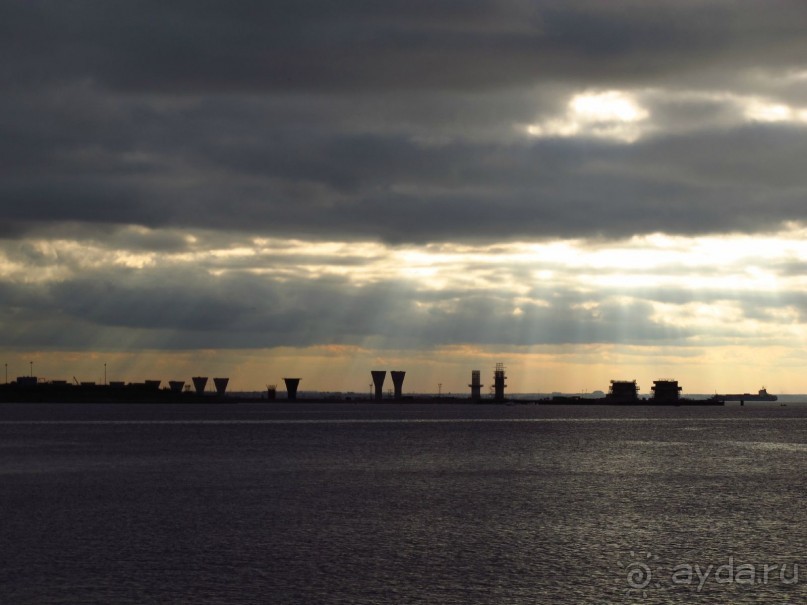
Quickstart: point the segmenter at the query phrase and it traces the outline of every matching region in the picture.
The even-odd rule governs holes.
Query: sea
[[[458,404],[191,404],[0,404],[0,604],[384,604],[807,603],[807,405],[751,404],[709,408]]]

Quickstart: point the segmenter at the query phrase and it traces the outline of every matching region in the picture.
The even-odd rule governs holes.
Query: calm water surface
[[[432,603],[436,604],[613,603],[807,603],[807,479],[807,406],[648,409],[528,406],[286,405],[210,406],[0,405],[0,603],[230,603]]]

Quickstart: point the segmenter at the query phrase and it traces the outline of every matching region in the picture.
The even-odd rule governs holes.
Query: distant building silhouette
[[[481,390],[484,385],[481,384],[481,374],[480,370],[472,370],[472,379],[471,384],[467,385],[471,388],[471,400],[476,401],[481,401]]]
[[[192,381],[197,395],[202,395],[204,393],[208,379],[208,377],[192,377]]]
[[[390,371],[391,376],[394,386],[394,398],[397,400],[401,400],[403,397],[402,389],[405,376],[405,371]]]
[[[372,370],[371,373],[375,389],[375,400],[380,402],[383,398],[383,385],[385,380],[386,374],[386,370]]]
[[[639,388],[635,380],[631,381],[623,380],[611,380],[609,392],[606,396],[607,399],[623,402],[637,401]]]
[[[297,400],[297,392],[299,384],[301,378],[283,378],[286,385],[287,392],[287,396],[288,400],[293,401]]]
[[[227,386],[230,379],[225,377],[223,378],[213,378],[214,383],[217,393],[218,397],[222,397],[225,395]]]
[[[494,401],[503,401],[505,397],[504,391],[506,386],[505,379],[506,379],[505,370],[503,363],[497,363],[494,372]]]
[[[655,380],[651,389],[653,392],[653,399],[656,401],[675,401],[679,399],[682,388],[679,386],[678,381],[669,379]]]

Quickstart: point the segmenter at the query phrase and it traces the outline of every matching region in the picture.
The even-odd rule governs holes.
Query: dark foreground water
[[[807,407],[646,408],[316,405],[158,406],[2,405],[0,419],[0,603],[229,603],[493,603],[807,603],[807,478]]]

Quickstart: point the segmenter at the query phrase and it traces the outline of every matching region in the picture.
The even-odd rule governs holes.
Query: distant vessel
[[[742,402],[749,401],[760,401],[771,402],[779,400],[777,396],[769,394],[764,387],[759,390],[757,394],[743,393],[745,394],[732,394],[720,395],[716,396],[726,401],[738,401]]]

